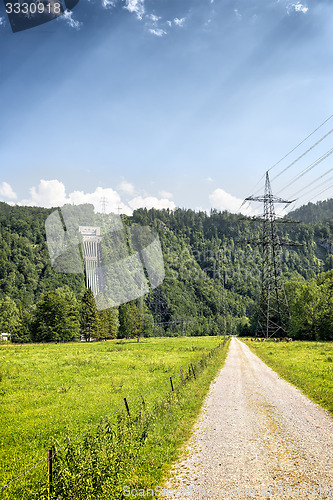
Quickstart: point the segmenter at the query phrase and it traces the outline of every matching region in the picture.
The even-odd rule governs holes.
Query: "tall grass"
[[[299,388],[302,392],[315,402],[319,404],[333,414],[333,342],[316,342],[294,341],[290,343],[276,343],[270,340],[262,343],[249,341],[247,344],[255,354],[259,356],[262,360],[282,377]]]
[[[4,411],[6,429],[1,428],[2,456],[2,484],[46,456],[46,450],[51,446],[59,447],[81,432],[92,426],[96,426],[94,430],[66,447],[58,454],[55,463],[55,498],[121,498],[123,484],[157,484],[167,467],[176,456],[180,446],[189,436],[191,427],[212,379],[223,362],[226,350],[218,351],[197,379],[191,378],[186,388],[181,388],[180,365],[186,373],[189,362],[197,363],[202,356],[217,345],[222,339],[205,337],[204,338],[148,339],[141,344],[126,341],[97,344],[39,345],[31,346],[8,346],[1,351],[4,376],[2,384],[5,400]],[[11,499],[47,498],[45,462],[34,470],[5,489],[3,498]],[[123,397],[128,398],[131,414],[130,420],[124,409],[99,423],[101,417],[111,413],[123,402]],[[170,395],[170,379],[173,374],[176,391]],[[155,389],[164,383],[168,383],[143,398],[137,396]]]

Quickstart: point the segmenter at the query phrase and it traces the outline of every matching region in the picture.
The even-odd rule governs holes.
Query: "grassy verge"
[[[333,342],[315,342],[295,341],[291,343],[267,341],[262,343],[247,341],[246,343],[254,353],[283,378],[296,386],[306,395],[312,400],[328,410],[333,414]]]
[[[224,359],[227,347],[217,351],[195,380],[193,375],[183,389],[178,367],[184,366],[184,377],[189,363],[198,363],[200,359],[219,343],[221,339],[205,337],[191,338],[176,339],[147,339],[144,343],[118,342],[88,345],[7,346],[0,354],[6,361],[11,360],[3,369],[3,394],[6,403],[3,408],[7,414],[5,429],[1,429],[2,453],[2,484],[46,456],[46,450],[52,443],[58,449],[60,445],[99,421],[101,417],[110,413],[122,402],[124,397],[128,398],[132,419],[122,410],[101,422],[93,432],[88,433],[58,454],[55,464],[55,498],[87,499],[92,498],[114,499],[122,497],[122,489],[126,484],[146,487],[158,484],[167,468],[176,457],[181,445],[188,437],[210,383]],[[46,462],[4,490],[3,498],[10,499],[46,498]],[[138,395],[147,393],[165,382],[170,383],[169,376],[173,376],[175,391],[170,394],[170,384],[144,396],[144,403]]]

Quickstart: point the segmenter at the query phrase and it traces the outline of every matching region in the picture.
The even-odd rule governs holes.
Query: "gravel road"
[[[165,488],[163,498],[195,499],[252,498],[291,499],[298,498],[315,500],[326,498],[333,499],[333,420],[329,413],[312,402],[296,388],[282,379],[256,356],[250,350],[247,346],[236,338],[232,338],[228,355],[224,366],[212,384],[201,413],[195,425],[193,434],[184,451],[182,458],[173,466],[170,477],[163,487]]]

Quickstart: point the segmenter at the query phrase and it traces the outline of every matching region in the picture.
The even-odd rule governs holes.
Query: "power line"
[[[286,171],[299,161],[301,159],[305,156],[324,140],[329,135],[333,132],[333,129],[332,129],[318,141],[307,150],[290,164],[286,167],[278,174],[271,180],[273,181],[283,174]]]
[[[281,242],[278,236],[276,224],[277,220],[274,206],[276,203],[289,204],[293,201],[284,200],[273,195],[269,178],[269,174],[267,170],[266,175],[265,190],[264,195],[248,197],[246,200],[259,202],[264,204],[264,212],[263,217],[251,219],[263,221],[263,234],[261,242],[263,249],[261,293],[258,306],[256,335],[265,336],[266,338],[280,336],[286,334],[289,314],[288,304],[283,284],[281,264],[281,247],[286,242]],[[284,219],[279,222],[290,222]],[[293,242],[287,242],[293,244]]]
[[[291,210],[289,211],[295,210],[297,207],[297,202],[302,198],[312,192],[314,190],[310,190],[310,191],[299,197],[290,207]],[[333,184],[332,184],[326,188],[318,193],[316,193],[313,197],[308,200],[308,202],[310,202],[318,196],[327,191],[333,187]],[[329,181],[333,180],[333,177],[327,180]],[[321,186],[323,183],[320,184],[320,185]],[[326,180],[325,183],[327,182]],[[319,187],[318,185],[317,188]]]
[[[302,188],[290,197],[295,198],[296,198],[298,194],[305,190],[306,189],[310,186],[313,186],[313,184],[327,175],[333,170],[333,167],[326,172]],[[332,178],[328,178],[330,179],[324,181],[324,183],[325,183],[329,182]],[[318,185],[317,188],[323,184],[323,183],[322,183]],[[312,189],[308,192],[310,193],[314,188],[312,187]],[[302,195],[301,197],[305,196],[306,195]]]
[[[330,120],[333,116],[333,114],[330,116],[320,125],[312,132],[305,138],[296,146],[290,151],[282,158],[271,167],[267,170],[270,171],[279,164],[297,149],[313,135]]]
[[[326,123],[333,118],[333,113],[323,122],[307,136],[284,156],[268,169],[268,173],[269,172],[278,165],[295,151],[312,136],[326,124]],[[333,129],[322,138],[314,145],[308,150],[308,152],[312,150],[317,145],[333,131]],[[286,170],[292,166],[297,161],[307,153],[304,153],[301,157],[296,160],[279,174],[280,175]],[[265,177],[265,173],[260,179],[256,185],[254,186],[253,191],[258,186]],[[240,205],[239,210],[241,209],[245,202],[245,201]],[[259,190],[253,192],[252,196],[254,196]],[[277,178],[277,175],[273,180]]]
[[[318,196],[328,190],[332,188],[333,188],[333,184],[330,185],[330,186],[326,188],[322,191],[321,192],[316,194],[314,197],[309,200],[309,202],[311,201]]]
[[[106,206],[108,203],[108,202],[105,196],[103,197],[102,197],[100,201],[101,201],[102,209],[102,213],[105,214],[106,212]]]
[[[297,175],[285,186],[281,189],[280,189],[279,193],[284,190],[288,188],[293,184],[299,179],[309,172],[315,167],[319,165],[320,163],[326,159],[332,154],[333,154],[333,148],[327,152],[318,159],[303,170]]]

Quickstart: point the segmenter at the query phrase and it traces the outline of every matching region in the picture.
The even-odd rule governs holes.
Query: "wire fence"
[[[144,403],[144,398],[158,391],[166,385],[170,386],[170,392],[175,392],[181,388],[185,388],[188,381],[192,379],[196,379],[198,373],[207,366],[207,360],[213,357],[217,350],[224,347],[229,337],[225,337],[223,341],[207,353],[202,356],[200,360],[195,363],[191,363],[186,371],[181,366],[178,373],[173,373],[164,383],[153,389],[137,396],[129,398],[124,398],[123,402],[113,411],[101,418],[98,423],[81,433],[65,443],[56,450],[52,449],[49,449],[45,458],[39,461],[23,472],[0,487],[0,492],[6,490],[9,486],[28,474],[45,462],[48,464],[48,492],[52,494],[53,464],[54,460],[59,453],[73,443],[94,430],[99,427],[102,422],[105,421],[125,408],[129,418],[131,418],[131,413],[129,403],[141,399]],[[176,386],[175,379],[179,377],[180,382]]]

